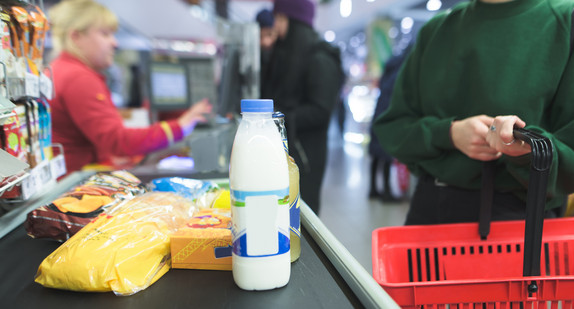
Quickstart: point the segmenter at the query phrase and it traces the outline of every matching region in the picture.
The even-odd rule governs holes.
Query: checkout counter
[[[148,288],[130,296],[115,296],[112,292],[104,293],[75,292],[46,288],[34,282],[34,277],[41,262],[59,246],[59,242],[42,239],[33,239],[27,235],[23,225],[29,212],[54,200],[93,174],[93,172],[74,172],[58,182],[49,185],[14,209],[0,217],[0,308],[39,308],[155,309],[161,308],[400,308],[332,234],[305,203],[301,202],[301,258],[292,264],[290,280],[286,287],[265,291],[243,291],[234,283],[231,271],[172,269]],[[138,166],[129,171],[145,183],[156,178],[176,176],[199,179],[227,179],[230,154],[237,123],[230,122],[206,127],[197,127],[191,136],[167,150],[150,155]],[[179,63],[171,63],[165,59],[149,62],[148,86],[151,90],[150,101],[152,112],[186,108],[188,104],[205,97],[216,103],[213,73],[213,58],[195,58],[181,59]],[[223,36],[227,45],[223,66],[219,114],[234,110],[233,102],[238,102],[238,98],[258,97],[259,37],[257,24],[252,23],[247,25],[226,25]],[[168,156],[187,152],[194,160],[194,167],[184,170],[176,168],[159,168],[157,164]]]
[[[301,203],[302,236],[301,241],[302,252],[300,259],[292,264],[290,281],[286,287],[267,291],[243,291],[234,283],[231,271],[172,269],[150,287],[131,296],[116,296],[112,293],[85,293],[45,288],[33,280],[38,267],[45,257],[58,247],[61,243],[42,239],[32,239],[27,235],[23,225],[28,212],[55,199],[91,175],[93,172],[75,172],[43,192],[0,218],[0,308],[122,308],[219,308],[400,308],[331,233],[305,203]],[[201,173],[171,171],[162,173],[151,166],[143,166],[130,171],[145,183],[153,178],[177,176],[200,179],[222,178],[226,174],[221,172]]]

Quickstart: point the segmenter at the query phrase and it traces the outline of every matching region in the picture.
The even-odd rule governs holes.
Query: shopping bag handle
[[[549,171],[552,161],[553,151],[552,142],[546,137],[542,135],[528,130],[515,128],[513,134],[515,139],[523,141],[529,144],[532,150],[529,181],[528,185],[526,211],[524,251],[524,255],[523,276],[540,276],[540,259],[542,243],[542,236],[546,195]]]

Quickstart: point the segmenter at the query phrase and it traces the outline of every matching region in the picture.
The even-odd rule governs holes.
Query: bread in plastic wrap
[[[191,218],[196,209],[189,200],[173,193],[161,192],[149,192],[112,208],[106,213],[101,214],[58,248],[41,263],[34,280],[46,287],[76,291],[104,292],[112,291],[117,295],[131,295],[146,288],[155,282],[170,269],[170,235]]]

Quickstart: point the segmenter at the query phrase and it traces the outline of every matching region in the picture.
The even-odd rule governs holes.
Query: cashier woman
[[[103,74],[104,70],[113,64],[114,52],[118,45],[114,35],[118,27],[118,19],[109,9],[92,0],[66,0],[60,2],[49,10],[54,52],[56,56],[51,65],[55,94],[51,102],[53,130],[53,142],[63,144],[68,173],[78,170],[89,163],[108,162],[114,157],[141,155],[166,147],[190,134],[198,123],[207,121],[204,115],[211,112],[212,106],[206,99],[195,103],[177,119],[157,123],[145,128],[128,128],[124,127],[122,118],[113,103]]]

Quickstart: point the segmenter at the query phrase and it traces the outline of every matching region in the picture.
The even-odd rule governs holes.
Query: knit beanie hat
[[[274,16],[272,12],[268,9],[263,9],[257,14],[256,19],[261,29],[262,28],[268,28],[273,27],[274,21]]]
[[[274,13],[280,13],[284,14],[290,18],[292,18],[302,22],[312,27],[315,11],[315,7],[314,3],[310,0],[274,0]]]

